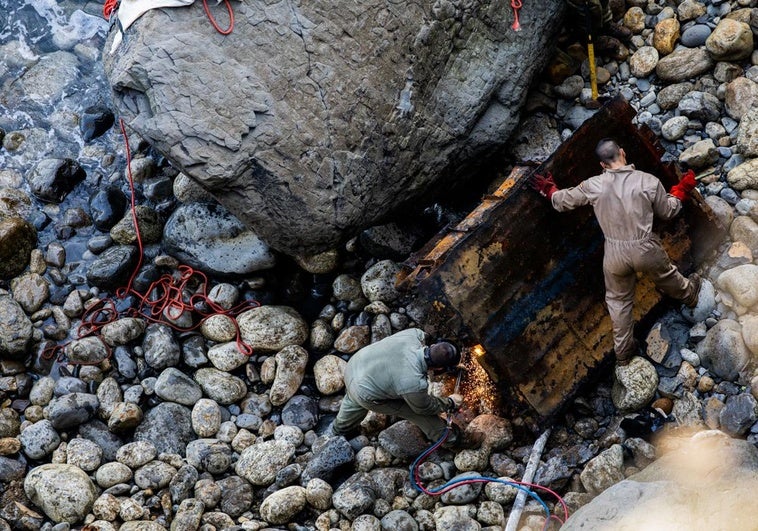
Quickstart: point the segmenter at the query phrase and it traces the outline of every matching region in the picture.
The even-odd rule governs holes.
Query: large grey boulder
[[[719,431],[704,431],[690,438],[669,442],[669,452],[640,472],[612,486],[575,512],[561,528],[562,531],[598,529],[630,530],[651,529],[684,529],[696,531],[715,529],[752,529],[758,516],[758,508],[752,501],[753,491],[758,485],[758,450],[746,440],[732,439]]]
[[[309,254],[335,246],[346,234],[370,225],[392,209],[416,200],[436,183],[460,179],[467,165],[502,146],[517,124],[527,88],[552,52],[553,37],[563,17],[564,0],[525,3],[520,15],[523,31],[511,30],[512,13],[506,4],[477,0],[469,2],[425,0],[409,3],[344,0],[299,3],[252,0],[232,4],[236,20],[233,33],[223,37],[212,28],[199,2],[187,7],[150,10],[126,31],[124,40],[111,55],[112,34],[105,45],[104,66],[112,86],[115,106],[128,127],[143,137],[185,174],[201,184],[244,223],[275,248],[293,254]]]

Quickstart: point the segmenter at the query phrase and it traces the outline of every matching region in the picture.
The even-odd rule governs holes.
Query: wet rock
[[[254,485],[267,486],[274,482],[277,472],[289,463],[295,452],[295,447],[291,444],[284,441],[278,441],[274,440],[256,444],[245,449],[241,454],[235,466],[236,473]]]
[[[340,468],[353,462],[356,453],[344,437],[331,437],[318,447],[314,447],[314,454],[307,464],[302,474],[302,480],[303,484],[310,484],[311,480],[318,479],[326,481],[330,481],[335,471]]]
[[[0,279],[9,279],[21,273],[29,263],[31,250],[35,248],[37,240],[37,232],[33,225],[19,217],[7,217],[0,219]]]
[[[33,333],[32,323],[26,315],[22,308],[11,296],[0,294],[0,313],[3,317],[0,320],[0,355],[15,358],[25,356],[31,341]]]
[[[691,48],[696,48],[705,44],[706,40],[711,34],[712,30],[707,24],[696,24],[689,27],[682,33],[681,42],[684,46]]]
[[[661,109],[666,110],[677,107],[683,97],[694,89],[694,84],[687,82],[682,83],[675,83],[662,88],[658,93],[656,98],[656,102]]]
[[[263,500],[260,509],[261,517],[268,522],[274,524],[283,524],[290,521],[301,511],[306,507],[306,501],[305,488],[298,486],[290,486],[273,493]]]
[[[236,323],[232,317],[221,314],[216,314],[208,317],[203,320],[200,330],[204,337],[217,343],[225,343],[235,341],[237,334]],[[230,362],[237,363],[233,368],[241,365],[245,362],[236,361],[241,358],[236,357]],[[214,363],[216,367],[222,370],[234,370],[232,369],[225,369]],[[247,356],[239,351],[237,347],[237,352],[243,356],[246,361]],[[210,361],[214,362],[212,356]],[[233,352],[228,353],[233,355]]]
[[[177,503],[192,497],[193,490],[198,480],[199,475],[196,469],[189,465],[183,465],[177,472],[171,480],[169,484],[169,489],[173,503]]]
[[[202,368],[195,372],[194,379],[202,388],[204,393],[210,398],[223,405],[231,404],[240,400],[244,397],[247,392],[247,387],[241,379],[222,371],[212,368]]]
[[[758,252],[758,223],[748,216],[737,216],[733,221],[730,227],[730,235],[733,241],[742,243],[752,252]]]
[[[188,444],[186,449],[187,455],[187,462],[201,472],[205,471],[215,475],[224,473],[232,464],[232,451],[229,445],[216,439],[198,439],[192,441]]]
[[[269,394],[272,405],[277,406],[285,404],[296,392],[303,380],[308,359],[308,352],[303,348],[297,345],[292,345],[284,348],[277,353],[275,357],[276,367],[276,374]]]
[[[18,459],[12,459],[0,454],[0,482],[5,483],[9,483],[23,478],[26,474],[27,465],[26,462]],[[6,529],[10,530],[10,528],[3,528],[0,522],[0,529],[4,530]]]
[[[174,336],[172,329],[167,325],[159,323],[152,323],[147,327],[142,345],[144,353],[145,361],[150,367],[159,370],[175,366],[179,363],[181,356],[180,348]]]
[[[750,352],[747,348],[742,337],[741,328],[738,322],[729,319],[725,319],[716,323],[708,332],[705,338],[698,345],[696,350],[704,367],[720,378],[732,381],[737,380],[746,369],[751,359]]]
[[[158,450],[152,442],[147,440],[137,441],[125,444],[118,451],[116,455],[116,460],[120,463],[132,469],[136,469],[146,464],[156,458],[158,454]]]
[[[231,476],[216,482],[220,489],[219,509],[224,513],[232,517],[237,518],[249,509],[254,500],[254,492],[250,484],[241,478],[235,476]]]
[[[758,156],[758,108],[753,107],[744,114],[740,122],[737,136],[736,145],[740,152],[745,157],[754,157]],[[756,163],[754,159],[744,164]],[[753,182],[755,182],[756,177],[752,176]],[[737,170],[741,165],[731,171]],[[753,165],[750,169],[754,169]]]
[[[211,274],[243,274],[272,268],[277,261],[269,248],[257,235],[250,231],[236,218],[220,205],[205,203],[190,203],[178,207],[168,220],[164,228],[163,243],[168,253],[178,258],[181,262]]]
[[[49,297],[49,285],[47,281],[37,273],[28,273],[15,278],[11,282],[11,289],[15,300],[19,303],[26,313],[31,314],[39,310]]]
[[[92,106],[85,109],[82,113],[80,119],[80,131],[85,142],[88,142],[103,135],[109,129],[113,126],[115,119],[113,112],[105,106]]]
[[[339,274],[334,280],[332,284],[332,291],[335,298],[340,301],[352,301],[363,297],[360,281],[352,275],[346,274]]]
[[[109,462],[100,466],[95,473],[95,479],[97,483],[101,488],[106,489],[118,484],[131,482],[132,476],[132,470],[127,466],[121,463],[115,462]]]
[[[137,340],[145,331],[146,327],[144,319],[129,317],[123,317],[111,323],[104,325],[101,330],[101,337],[109,346],[125,345]]]
[[[371,339],[370,334],[370,327],[363,325],[355,325],[346,328],[341,331],[334,342],[334,348],[340,352],[351,354],[370,344]]]
[[[656,67],[656,73],[663,82],[674,83],[684,81],[701,75],[709,71],[714,67],[715,63],[706,50],[698,48],[694,49],[681,48],[662,58],[658,63]]]
[[[646,77],[654,71],[659,60],[659,53],[657,49],[651,46],[643,46],[635,52],[629,60],[629,65],[633,76],[640,77]]]
[[[201,526],[202,515],[205,510],[205,506],[201,501],[194,499],[184,499],[180,503],[175,516],[172,522],[171,529],[177,531],[183,529],[197,529]]]
[[[484,487],[483,483],[477,482],[476,483],[466,484],[456,487],[448,491],[441,495],[440,499],[444,504],[461,505],[473,502],[479,495]],[[453,477],[452,480],[458,480],[476,478],[482,477],[480,473],[474,472],[467,472]]]
[[[134,481],[136,485],[142,489],[150,489],[157,490],[168,486],[172,477],[176,474],[177,470],[169,464],[158,460],[154,460],[147,463],[135,471],[134,476]]]
[[[589,461],[585,469],[581,472],[580,477],[582,484],[589,493],[594,494],[598,494],[613,485],[624,479],[623,468],[623,451],[621,445],[615,444],[610,448],[602,452],[596,457]]]
[[[136,205],[134,209],[137,219],[141,239],[143,244],[147,245],[160,242],[162,233],[162,225],[157,212],[153,209],[143,205]],[[128,211],[110,230],[110,235],[114,242],[123,245],[137,244],[137,239],[132,212]]]
[[[656,24],[653,36],[653,45],[660,55],[664,56],[669,54],[673,51],[677,41],[680,36],[680,22],[674,17],[662,20]]]
[[[361,277],[361,287],[363,292],[369,301],[381,301],[388,303],[395,301],[400,295],[395,286],[395,279],[400,270],[400,266],[391,260],[383,260],[370,267]]]
[[[27,177],[31,191],[39,199],[46,202],[60,203],[73,190],[75,186],[86,178],[86,172],[77,162],[71,159],[61,159],[50,158],[39,161],[29,173]]]
[[[616,365],[612,395],[614,406],[623,411],[636,411],[647,405],[654,395],[658,384],[658,375],[653,365],[642,357],[636,356],[625,366]]]
[[[304,395],[296,395],[291,398],[284,407],[282,411],[282,424],[287,425],[296,426],[303,431],[307,431],[315,427],[318,421],[318,405],[316,401]]]
[[[85,393],[71,393],[53,400],[48,407],[47,415],[53,427],[60,430],[74,427],[84,423],[94,417],[97,412],[99,405],[99,401],[96,395]]]
[[[382,517],[381,522],[382,529],[390,529],[400,531],[417,531],[419,528],[418,524],[408,512],[399,509],[391,511]]]
[[[448,507],[441,507],[434,512],[434,521],[439,529],[452,529],[464,531],[477,531],[482,527],[469,513],[468,507],[464,506],[462,507],[450,506]]]
[[[495,415],[487,414],[481,414],[476,417],[469,423],[464,432],[465,441],[473,445],[485,447],[494,450],[500,450],[505,448],[510,444],[513,439],[513,433],[510,421],[504,418]]]
[[[356,473],[341,485],[333,495],[332,500],[334,507],[348,519],[353,520],[361,514],[369,512],[373,506],[376,499],[376,486],[371,478],[366,473]]]
[[[739,437],[744,436],[751,427],[758,419],[758,403],[754,397],[748,393],[743,393],[728,398],[725,406],[721,411],[719,415],[719,423],[722,430],[733,437]]]
[[[689,119],[685,116],[676,116],[666,121],[662,126],[661,134],[666,140],[673,141],[677,140],[683,137],[689,127]]]
[[[309,328],[307,324],[297,311],[290,307],[284,306],[263,306],[241,313],[237,319],[243,341],[256,350],[268,352],[276,352],[290,345],[301,345],[307,340]]]
[[[684,96],[678,103],[678,109],[684,115],[692,119],[699,120],[703,122],[715,121],[719,119],[721,114],[721,103],[718,98],[706,92],[697,91],[693,91]]]
[[[736,303],[745,308],[749,308],[758,304],[758,266],[751,264],[745,264],[730,269],[720,274],[717,280],[717,285],[723,290],[729,293]]]
[[[99,467],[102,459],[102,449],[93,442],[87,439],[79,438],[74,438],[68,442],[66,449],[66,463],[80,468],[86,472],[93,472]]]
[[[85,472],[73,465],[61,464],[45,464],[31,470],[24,481],[24,490],[27,496],[54,522],[67,522],[72,524],[82,521],[90,511],[97,495],[96,488]]]
[[[753,34],[748,24],[731,19],[725,18],[719,22],[713,32],[707,39],[705,43],[705,48],[716,61],[737,61],[749,58],[753,50]]]
[[[200,437],[211,437],[219,431],[222,420],[221,412],[220,408],[216,402],[212,400],[201,398],[194,404],[191,415],[192,427],[196,434]]]
[[[344,381],[343,377],[347,362],[336,356],[329,354],[317,360],[313,368],[314,377],[316,386],[320,393],[324,395],[331,395],[340,391],[344,388]]]
[[[411,253],[421,236],[420,231],[411,226],[404,226],[395,222],[391,222],[386,224],[373,226],[363,231],[359,235],[359,240],[361,245],[367,252],[373,256],[383,258],[389,258],[395,260],[403,260]]]
[[[395,457],[406,459],[412,458],[420,454],[428,446],[428,442],[420,428],[411,422],[406,420],[402,420],[391,425],[379,434],[378,439],[383,448]]]
[[[95,363],[99,363],[108,357],[108,348],[99,337],[91,336],[75,340],[65,346],[64,350],[69,360],[74,363],[83,363],[88,364]]]
[[[50,455],[59,445],[61,441],[60,437],[50,421],[45,418],[25,428],[18,437],[21,444],[21,448],[25,455],[31,459],[38,460]]]
[[[126,210],[127,203],[127,199],[124,193],[118,188],[114,186],[105,186],[94,191],[89,198],[89,211],[94,226],[99,230],[104,232],[109,230],[123,217]]]
[[[202,398],[202,390],[198,384],[189,376],[177,369],[171,367],[162,371],[157,380],[155,386],[155,391],[156,395],[165,400],[188,406],[192,406]]]
[[[92,285],[104,289],[112,291],[126,284],[138,261],[138,251],[136,247],[132,246],[115,246],[107,249],[94,260],[87,271],[87,281]]]
[[[739,120],[752,108],[758,104],[758,83],[744,77],[738,77],[727,84],[725,95],[725,108],[729,116],[737,120]]]
[[[143,421],[135,430],[134,437],[135,441],[151,441],[160,452],[173,453],[184,455],[186,445],[195,437],[191,427],[191,411],[184,406],[171,402],[164,402],[147,411]]]
[[[106,461],[112,461],[116,459],[117,452],[125,442],[119,436],[110,432],[105,424],[98,420],[94,420],[82,425],[78,428],[79,435],[96,443],[103,451],[103,459]]]

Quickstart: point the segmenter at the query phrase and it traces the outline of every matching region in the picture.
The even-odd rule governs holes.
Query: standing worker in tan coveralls
[[[637,343],[633,336],[633,302],[637,271],[649,275],[661,291],[689,307],[696,307],[701,281],[696,273],[685,279],[671,262],[658,237],[652,232],[653,220],[655,216],[667,221],[678,213],[689,192],[695,188],[696,182],[692,170],[688,171],[668,195],[660,180],[651,174],[636,170],[633,164],[627,164],[625,151],[613,140],[606,138],[598,143],[595,152],[605,172],[586,180],[575,187],[559,190],[555,184],[551,174],[534,176],[532,186],[551,201],[552,206],[560,212],[591,204],[605,237],[603,269],[606,291],[606,302],[613,325],[614,348],[618,365],[626,365],[637,352]]]

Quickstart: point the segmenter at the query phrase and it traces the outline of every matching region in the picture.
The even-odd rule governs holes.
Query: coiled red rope
[[[243,354],[249,356],[253,355],[253,348],[243,341],[236,317],[246,310],[259,307],[260,303],[254,300],[246,300],[232,308],[226,309],[210,299],[207,292],[208,280],[206,275],[186,265],[180,265],[174,274],[165,274],[151,284],[144,295],[134,289],[134,282],[142,266],[144,248],[136,212],[136,197],[131,169],[131,153],[123,119],[119,119],[119,125],[125,143],[127,172],[131,198],[130,207],[139,252],[138,261],[126,285],[115,290],[116,297],[122,300],[131,295],[137,300],[137,307],[131,307],[122,312],[117,311],[115,302],[110,298],[104,298],[91,305],[83,315],[77,330],[77,339],[89,336],[97,336],[105,346],[107,354],[102,360],[90,362],[68,362],[74,365],[96,365],[110,358],[112,351],[110,347],[102,338],[100,334],[102,327],[126,316],[143,318],[151,322],[161,323],[181,332],[191,331],[200,327],[207,318],[216,315],[227,315],[234,324],[237,348]],[[65,345],[52,345],[44,350],[41,356],[47,360],[55,358],[59,361],[65,360]],[[174,322],[186,313],[199,316],[199,320],[192,325],[183,328]]]
[[[230,1],[231,0],[224,0],[229,17],[229,26],[225,29],[221,28],[212,14],[208,5],[207,0],[203,0],[203,6],[206,14],[212,26],[222,35],[228,35],[232,33],[234,28],[234,15]],[[106,0],[103,7],[103,17],[109,21],[112,14],[119,4],[119,0]]]

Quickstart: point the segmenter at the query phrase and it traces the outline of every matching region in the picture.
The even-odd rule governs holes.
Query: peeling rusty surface
[[[487,351],[479,361],[510,401],[534,411],[544,420],[558,411],[587,381],[591,380],[612,353],[611,323],[605,306],[602,267],[603,237],[590,206],[567,213],[559,213],[527,186],[530,174],[552,171],[559,188],[573,186],[601,171],[594,157],[594,147],[602,137],[615,137],[637,168],[658,175],[667,189],[679,180],[676,167],[659,162],[663,152],[651,131],[633,125],[634,109],[619,97],[608,103],[538,168],[516,167],[491,196],[487,196],[457,227],[433,239],[405,263],[397,286],[415,290],[420,300],[430,303],[430,327],[442,333],[466,337],[470,344],[480,343]],[[703,201],[688,202],[680,216],[655,227],[668,253],[686,274],[724,239],[724,231]],[[642,319],[663,299],[650,280],[644,278],[638,283],[635,299],[635,319]]]

